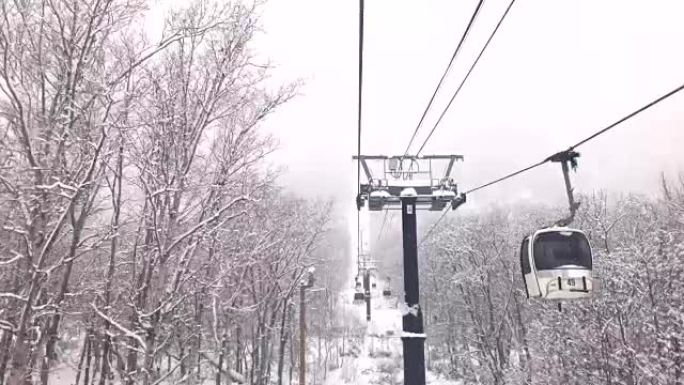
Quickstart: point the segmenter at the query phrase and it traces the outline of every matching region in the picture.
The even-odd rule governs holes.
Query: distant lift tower
[[[352,157],[360,162],[368,181],[360,185],[360,193],[357,197],[357,207],[360,211],[366,208],[371,211],[392,210],[402,209],[403,255],[405,300],[406,310],[402,318],[403,331],[402,335],[404,371],[404,384],[417,385],[425,385],[424,343],[425,337],[423,326],[422,311],[419,304],[419,283],[417,253],[416,210],[440,211],[450,205],[453,210],[465,202],[465,194],[458,195],[457,186],[450,174],[455,162],[464,158],[459,155],[392,156],[373,156],[363,155]],[[440,162],[444,168],[441,173],[436,172]]]
[[[364,301],[366,305],[366,320],[371,321],[371,288],[377,274],[377,262],[371,258],[370,254],[361,252],[358,257],[357,276],[355,279],[356,283],[356,291],[354,295],[354,301],[357,303]],[[370,281],[372,277],[374,280]]]
[[[362,210],[359,225],[359,240],[357,274],[356,280],[357,286],[357,291],[355,295],[356,302],[365,301],[366,309],[366,320],[371,321],[371,287],[372,289],[371,276],[374,284],[377,273],[377,261],[372,259],[370,251],[370,239],[369,212],[367,208]],[[362,282],[363,292],[359,290]]]

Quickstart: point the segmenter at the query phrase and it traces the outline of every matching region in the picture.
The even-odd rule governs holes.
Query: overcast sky
[[[518,0],[471,76],[426,147],[424,153],[457,153],[466,156],[455,172],[464,190],[538,161],[569,146],[684,82],[684,24],[680,20],[684,7],[683,1],[582,1]],[[351,157],[356,151],[358,0],[271,0],[263,9],[263,35],[258,39],[256,48],[277,66],[272,81],[304,80],[300,96],[271,117],[266,126],[281,140],[281,149],[272,159],[290,169],[281,182],[301,194],[336,197],[342,205],[354,205],[356,169]],[[362,153],[395,155],[402,153],[478,1],[432,0],[366,0]],[[576,191],[589,193],[602,188],[615,192],[658,193],[658,177],[662,170],[672,177],[684,169],[684,92],[578,149],[582,155],[574,179]],[[472,211],[494,204],[521,201],[560,203],[565,199],[560,167],[552,163],[470,196],[467,205]],[[487,0],[449,77],[416,141],[420,145],[507,6],[508,0]]]
[[[684,30],[682,1],[518,0],[468,81],[423,152],[464,154],[465,162],[457,166],[456,175],[464,190],[535,162],[587,136],[684,82]],[[299,194],[334,198],[352,210],[356,186],[356,168],[350,157],[356,152],[358,0],[271,0],[261,9],[263,32],[253,46],[259,55],[276,66],[271,81],[275,84],[302,79],[301,95],[274,114],[265,127],[280,139],[281,147],[271,160],[289,169],[281,182]],[[474,0],[366,0],[362,152],[366,154],[401,154],[478,1]],[[676,96],[579,149],[582,155],[574,182],[579,193],[602,189],[618,192],[656,193],[661,170],[673,177],[684,168],[684,94]],[[548,165],[468,197],[468,206],[474,210],[494,204],[521,201],[562,202],[564,192],[559,165]],[[416,141],[419,145],[508,4],[508,0],[487,0],[459,57]]]

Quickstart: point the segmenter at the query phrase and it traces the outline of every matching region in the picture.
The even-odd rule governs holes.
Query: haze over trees
[[[295,85],[267,86],[270,68],[256,59],[251,43],[259,30],[259,6],[236,1],[193,0],[171,11],[158,32],[161,40],[150,41],[143,26],[146,0],[8,0],[0,2],[0,385],[59,384],[57,377],[67,372],[68,384],[289,384],[297,378],[299,288],[307,269],[316,266],[316,287],[308,294],[308,375],[313,383],[324,384],[330,372],[357,358],[367,332],[365,322],[355,318],[349,290],[354,285],[347,273],[354,254],[346,223],[332,203],[296,197],[277,184],[278,171],[267,161],[277,142],[261,129],[262,122],[297,93]],[[587,232],[595,251],[594,273],[601,279],[601,289],[594,299],[564,304],[563,310],[525,298],[517,254],[521,237],[559,217],[560,209],[533,207],[500,209],[478,216],[458,216],[436,230],[420,249],[422,302],[426,322],[428,370],[467,384],[681,384],[684,328],[684,181],[663,181],[659,199],[628,195],[613,198],[604,192],[583,196],[575,225]],[[401,243],[378,236],[381,277],[391,275],[394,294],[401,300]],[[390,379],[399,367],[389,365],[385,377]],[[372,354],[395,354],[380,349]]]
[[[2,2],[0,9],[0,330],[0,384],[52,383],[53,370],[74,356],[75,384],[154,384],[173,377],[192,384],[214,376],[216,383],[235,380],[264,385],[284,376],[282,361],[291,348],[292,299],[303,271],[320,260],[317,250],[331,224],[329,203],[303,201],[280,190],[264,158],[274,150],[274,140],[260,131],[260,122],[295,94],[293,85],[271,90],[263,84],[269,68],[256,61],[249,46],[258,28],[255,6],[236,2],[195,1],[169,13],[160,41],[148,41],[140,26],[145,16],[144,0],[44,0]]]

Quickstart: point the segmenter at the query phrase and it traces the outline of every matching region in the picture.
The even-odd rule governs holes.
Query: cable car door
[[[530,237],[528,236],[522,242],[520,251],[521,267],[525,289],[528,298],[541,296],[535,272],[532,266],[532,261],[530,257]]]

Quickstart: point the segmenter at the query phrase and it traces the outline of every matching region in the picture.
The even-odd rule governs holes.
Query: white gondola
[[[392,295],[390,281],[390,277],[386,278],[382,293],[384,297],[389,297]]]
[[[520,254],[523,277],[528,298],[537,298],[561,300],[586,298],[592,295],[593,287],[592,265],[593,261],[591,247],[586,236],[582,231],[565,227],[552,227],[539,230],[523,240]]]
[[[358,289],[357,289],[354,294],[353,301],[354,303],[359,304],[364,302],[365,300],[365,296],[364,292]]]
[[[579,203],[574,201],[573,190],[570,180],[569,173],[569,167],[576,168],[579,154],[571,149],[550,156],[546,161],[561,163],[569,206],[570,215],[556,222],[555,226],[538,230],[523,240],[520,251],[521,269],[528,298],[537,298],[557,300],[577,299],[590,297],[594,288],[592,270],[593,261],[591,247],[585,234],[580,230],[567,227],[574,219]]]

